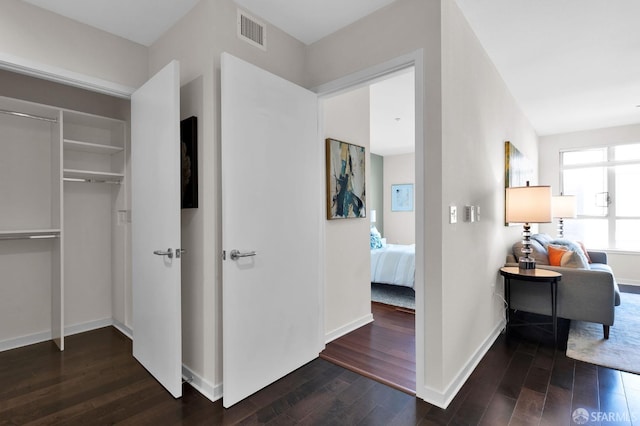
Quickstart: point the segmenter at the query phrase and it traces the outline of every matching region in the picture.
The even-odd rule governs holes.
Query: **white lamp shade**
[[[506,222],[511,223],[548,223],[552,221],[551,194],[551,186],[527,186],[525,187],[514,187],[506,188]]]
[[[376,221],[376,210],[371,210],[370,213],[370,221],[371,223],[375,223]]]
[[[573,218],[577,217],[577,201],[576,196],[568,195],[561,196],[552,196],[552,207],[553,217],[558,218]]]

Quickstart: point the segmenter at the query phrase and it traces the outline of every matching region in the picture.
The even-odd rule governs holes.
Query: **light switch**
[[[476,206],[465,206],[465,221],[468,222],[475,222],[476,220]]]
[[[457,223],[457,207],[455,206],[451,206],[449,207],[449,211],[450,223],[452,224]]]

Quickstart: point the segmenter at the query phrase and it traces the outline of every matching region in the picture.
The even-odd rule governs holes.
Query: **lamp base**
[[[530,270],[535,269],[536,265],[536,262],[534,258],[528,257],[520,257],[519,260],[519,269],[522,270]]]

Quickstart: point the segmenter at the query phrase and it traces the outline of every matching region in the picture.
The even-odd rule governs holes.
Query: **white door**
[[[173,61],[135,92],[131,99],[132,237],[133,321],[133,355],[175,398],[182,397],[181,372],[182,360],[181,325],[180,210],[180,165],[179,62]]]
[[[223,267],[223,406],[229,407],[317,357],[321,349],[320,244],[322,213],[323,146],[318,139],[317,98],[315,94],[232,56],[222,54],[222,218],[223,246],[226,256]],[[240,258],[232,259],[234,250],[240,251]]]

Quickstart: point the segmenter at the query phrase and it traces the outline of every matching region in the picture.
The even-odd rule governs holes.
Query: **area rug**
[[[405,308],[414,309],[415,311],[415,292],[412,288],[399,286],[371,283],[371,297],[372,301]]]
[[[614,325],[610,329],[610,338],[606,341],[603,336],[603,325],[572,320],[569,333],[566,355],[571,358],[602,366],[608,367],[633,373],[640,374],[640,294],[621,293],[621,304],[616,308]]]

